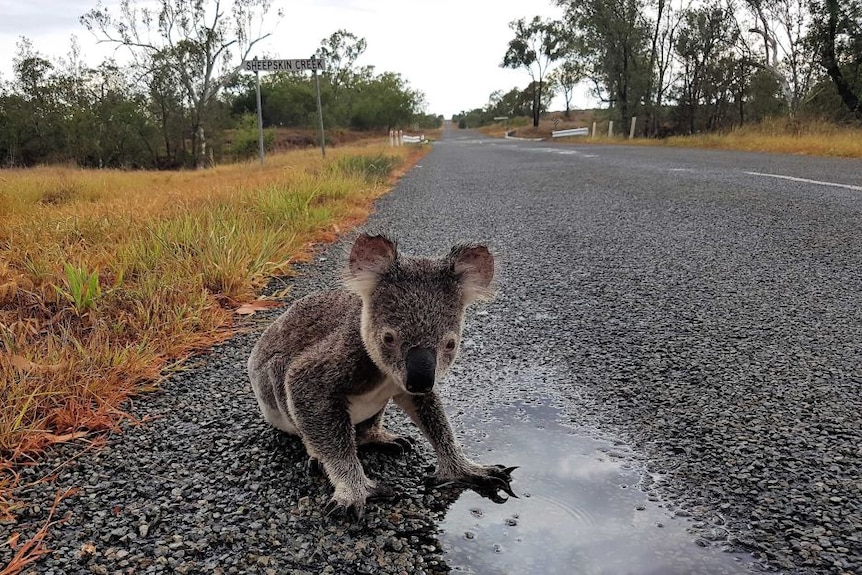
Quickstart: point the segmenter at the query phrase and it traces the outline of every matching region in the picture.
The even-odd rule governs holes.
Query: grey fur
[[[405,445],[401,439],[383,429],[383,413],[390,398],[410,416],[435,449],[438,461],[437,480],[460,482],[479,490],[510,492],[508,468],[478,465],[465,458],[454,436],[436,392],[410,393],[442,378],[454,361],[459,348],[465,308],[473,301],[491,296],[490,284],[494,269],[493,257],[483,245],[456,245],[446,257],[431,259],[404,257],[398,253],[395,243],[383,236],[360,235],[354,243],[345,280],[346,288],[307,296],[297,301],[262,334],[249,358],[248,370],[255,396],[265,419],[277,428],[300,437],[310,457],[318,459],[335,490],[328,509],[351,510],[361,518],[367,498],[389,494],[387,489],[366,477],[357,455],[357,445],[368,443]]]

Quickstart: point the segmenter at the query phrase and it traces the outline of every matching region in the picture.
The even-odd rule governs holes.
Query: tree
[[[721,118],[730,104],[738,66],[732,50],[738,37],[738,30],[733,24],[733,13],[722,6],[714,4],[687,10],[677,39],[676,50],[683,68],[678,99],[687,119],[688,133],[693,133],[702,128],[713,129],[719,127]],[[700,113],[701,107],[707,110],[703,118]]]
[[[582,62],[577,55],[573,53],[568,55],[561,65],[553,72],[551,76],[555,84],[559,87],[563,94],[565,102],[565,110],[564,114],[566,118],[570,118],[570,112],[571,102],[576,85],[583,81],[585,77],[584,67]]]
[[[847,109],[857,121],[862,121],[862,84],[862,28],[862,2],[858,0],[811,0],[811,10],[813,18],[812,38],[819,54],[821,63]]]
[[[406,81],[399,74],[387,72],[371,79],[363,80],[357,87],[358,94],[350,119],[350,127],[358,130],[387,129],[409,126],[416,112],[420,111],[423,95],[409,88]]]
[[[773,75],[779,84],[791,113],[795,113],[809,90],[813,79],[814,66],[810,56],[811,48],[808,44],[807,31],[810,26],[810,19],[807,7],[807,0],[744,0],[754,16],[754,24],[746,28],[762,42],[764,59],[752,59],[752,63]]]
[[[326,67],[323,76],[329,80],[336,98],[341,87],[345,86],[349,87],[355,76],[354,68],[357,60],[365,51],[367,47],[367,41],[344,29],[339,29],[321,42],[320,47],[317,52],[318,56],[325,59]]]
[[[364,85],[374,77],[374,70],[373,66],[357,67],[357,61],[367,49],[367,41],[344,29],[340,29],[321,41],[317,54],[326,60],[326,68],[321,77],[321,91],[325,117],[327,123],[344,126],[348,125],[354,108],[357,103],[358,91],[354,88]]]
[[[572,45],[584,62],[587,75],[595,83],[597,96],[617,108],[624,126],[628,125],[648,95],[652,74],[648,45],[652,26],[643,15],[646,11],[643,0],[556,0],[557,4],[565,9],[565,21],[568,27]]]
[[[37,52],[26,38],[18,44],[18,52],[13,59],[15,78],[0,91],[0,162],[7,165],[29,166],[40,163],[73,162],[81,166],[102,167],[153,166],[157,157],[157,134],[152,123],[152,116],[146,109],[145,98],[129,89],[128,79],[115,64],[107,60],[95,69],[86,67],[74,37],[69,57],[49,61]]]
[[[220,91],[239,70],[240,60],[246,59],[255,45],[271,34],[254,35],[252,31],[256,23],[263,21],[271,6],[271,0],[161,0],[156,10],[146,4],[142,7],[134,0],[121,0],[119,14],[114,14],[101,4],[81,17],[82,24],[104,42],[128,49],[135,60],[135,65],[154,81],[151,85],[156,90],[175,85],[181,92],[184,106],[189,110],[188,119],[195,167],[207,165],[207,144],[205,128],[213,111],[213,106]]]
[[[485,111],[483,121],[491,121],[495,117],[507,116],[508,117],[514,117],[525,116],[532,113],[532,94],[527,94],[516,86],[504,94],[502,90],[492,93],[489,97],[489,102]]]
[[[523,68],[527,70],[536,87],[532,104],[533,127],[538,127],[545,78],[552,63],[565,55],[569,49],[565,32],[561,23],[556,21],[544,20],[537,16],[528,22],[523,18],[510,23],[510,27],[515,33],[515,37],[510,41],[501,66],[514,69]]]

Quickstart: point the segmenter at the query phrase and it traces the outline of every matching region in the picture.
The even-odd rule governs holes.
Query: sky
[[[339,29],[345,29],[367,40],[368,48],[357,65],[373,65],[377,72],[399,72],[412,87],[424,93],[428,112],[449,117],[454,113],[483,106],[493,91],[525,87],[531,79],[526,71],[503,69],[500,64],[513,33],[508,25],[513,19],[536,16],[559,17],[562,11],[548,0],[273,0],[272,15],[281,8],[285,16],[279,21],[273,16],[269,22],[275,26],[272,36],[259,44],[258,54],[278,58],[304,58],[313,53],[323,39]],[[48,58],[65,56],[69,53],[71,35],[77,36],[85,60],[95,65],[111,50],[97,41],[79,22],[79,17],[95,6],[98,0],[0,0],[0,77],[9,80],[12,70],[12,58],[21,35],[30,38],[36,50]],[[595,104],[585,85],[576,91],[573,108],[591,107]],[[552,109],[563,109],[564,101],[559,95],[553,103]],[[103,0],[109,7],[118,4],[118,0]]]

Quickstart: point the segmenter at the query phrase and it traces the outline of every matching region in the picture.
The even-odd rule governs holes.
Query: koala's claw
[[[320,462],[317,458],[313,457],[309,457],[306,464],[306,472],[309,477],[315,477],[323,475],[323,468]]]
[[[367,501],[391,500],[398,498],[398,492],[394,489],[386,485],[377,484],[369,490],[364,498],[358,495],[338,498],[334,495],[327,503],[323,510],[324,517],[335,517],[339,516],[348,518],[352,515],[355,520],[360,521],[365,517],[365,505]]]
[[[502,471],[508,476],[510,477],[512,472],[520,467],[521,466],[516,466],[506,467],[502,465],[498,464],[492,466]]]
[[[519,498],[513,491],[510,484],[512,471],[518,468],[517,466],[507,467],[500,465],[494,465],[488,467],[480,468],[483,472],[469,473],[451,479],[434,476],[425,476],[425,485],[440,488],[451,486],[462,486],[470,489],[498,504],[506,502],[509,498],[501,496],[498,492],[502,491],[510,497]]]
[[[400,436],[393,441],[402,448],[404,453],[409,453],[413,451],[415,444],[415,440],[410,437]]]
[[[398,498],[398,492],[394,489],[386,485],[382,485],[378,484],[367,496],[367,501],[392,500]]]
[[[386,454],[394,456],[402,456],[413,451],[415,442],[412,438],[398,436],[390,441],[372,441],[361,445],[360,448],[367,450],[380,452]]]
[[[348,517],[352,515],[357,521],[361,521],[364,517],[365,513],[365,507],[364,503],[354,503],[346,505],[332,497],[326,505],[323,510],[325,517]]]

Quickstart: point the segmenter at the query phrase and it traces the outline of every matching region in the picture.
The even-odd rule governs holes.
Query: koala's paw
[[[384,431],[377,431],[368,433],[359,438],[359,445],[362,450],[375,451],[395,456],[400,456],[413,451],[415,442],[413,438],[404,436],[400,436]]]
[[[509,499],[501,496],[498,491],[502,491],[511,497],[518,498],[511,488],[511,474],[518,466],[507,467],[500,465],[483,466],[474,464],[470,464],[455,471],[439,473],[433,476],[426,477],[426,482],[432,486],[441,487],[450,485],[466,487],[497,503],[503,503]]]
[[[374,482],[364,489],[355,489],[345,486],[336,488],[335,492],[324,508],[324,515],[328,517],[333,516],[352,517],[359,521],[364,518],[366,502],[371,501],[396,498],[396,492],[390,487]]]

